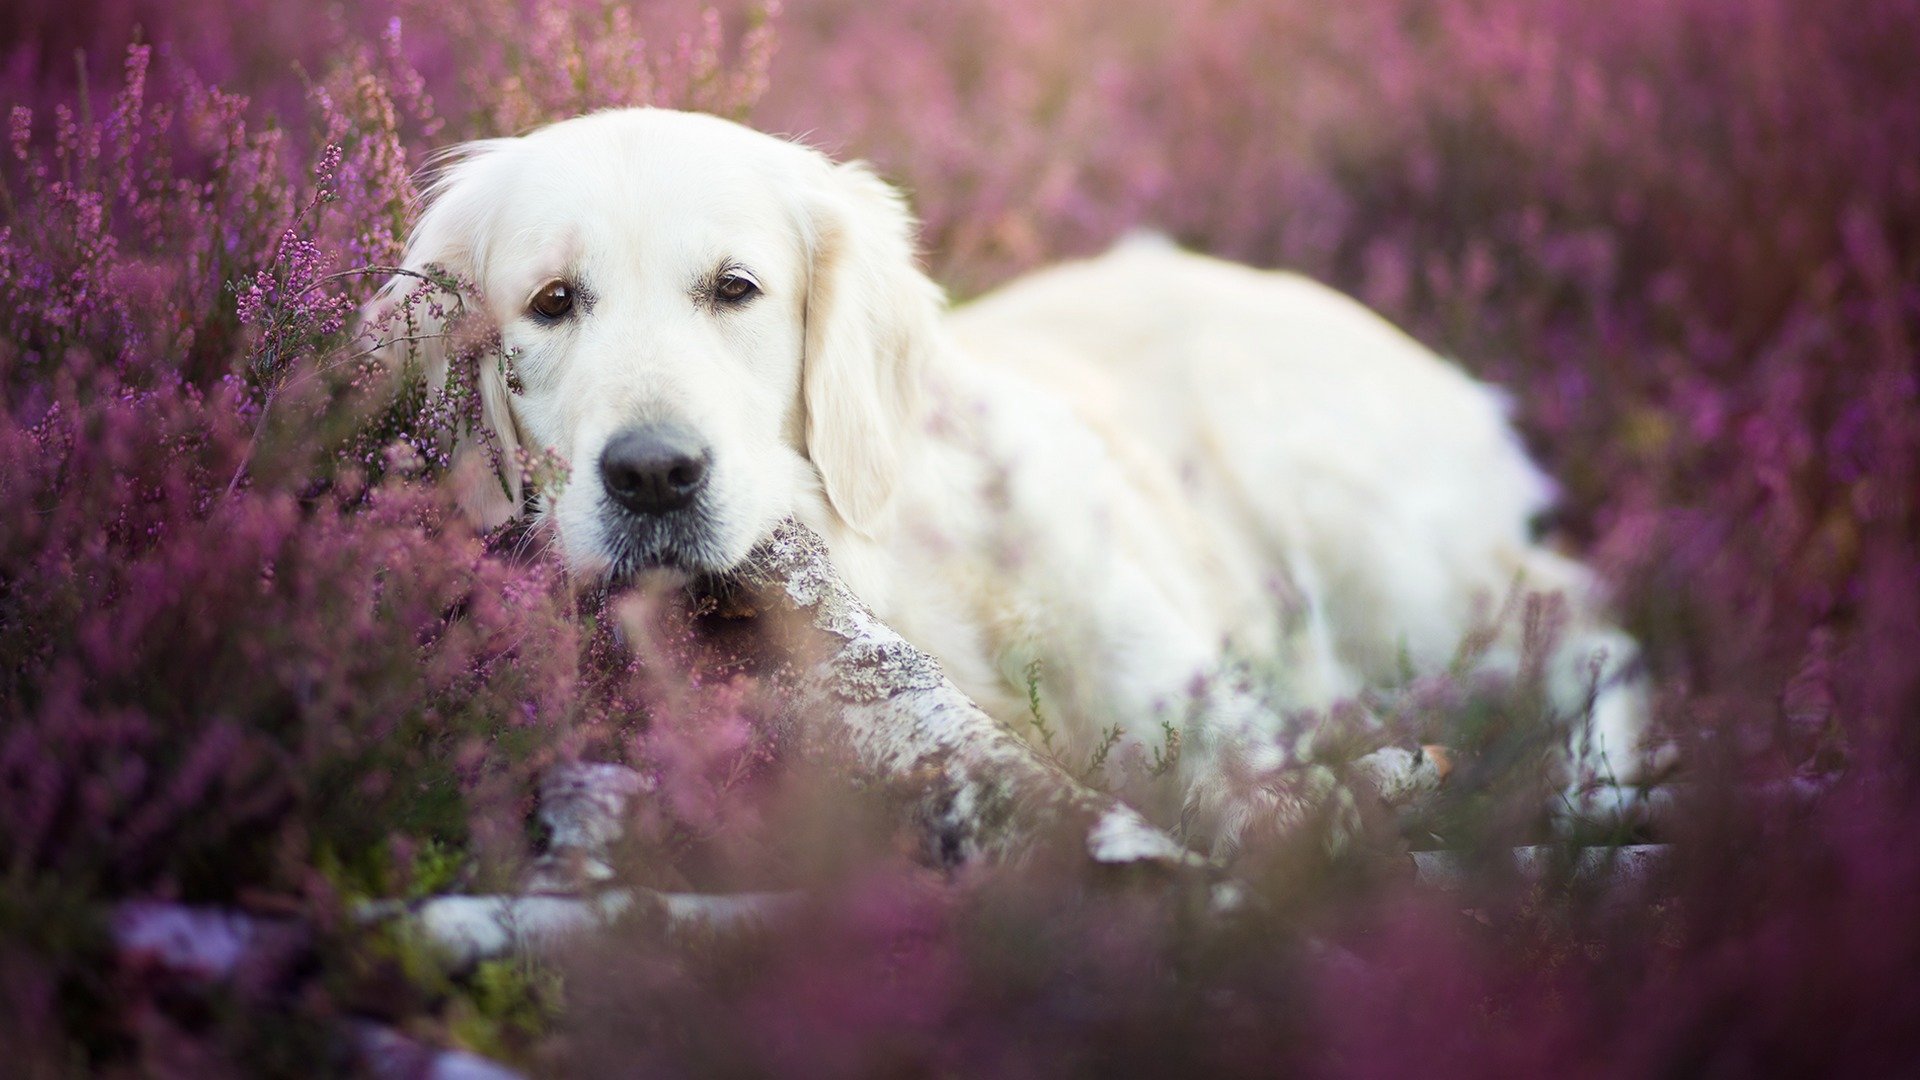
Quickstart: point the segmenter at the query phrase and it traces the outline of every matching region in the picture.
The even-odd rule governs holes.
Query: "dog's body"
[[[789,513],[819,530],[852,588],[1005,724],[1028,731],[1034,693],[1061,755],[1086,762],[1117,727],[1120,757],[1160,749],[1174,729],[1183,741],[1170,801],[1204,842],[1229,843],[1261,813],[1263,786],[1300,754],[1293,715],[1454,663],[1467,636],[1491,625],[1519,587],[1565,594],[1572,614],[1549,665],[1552,696],[1571,714],[1599,687],[1586,762],[1603,750],[1617,775],[1640,761],[1641,690],[1615,676],[1631,661],[1632,641],[1600,621],[1586,572],[1530,541],[1528,520],[1546,506],[1550,489],[1507,425],[1499,398],[1350,300],[1295,276],[1238,268],[1148,240],[1022,280],[950,314],[911,260],[911,224],[896,196],[860,166],[834,166],[810,150],[707,117],[653,110],[604,113],[466,150],[444,174],[409,248],[408,267],[442,266],[470,279],[513,356],[521,393],[485,385],[488,420],[507,447],[552,448],[573,463],[572,480],[539,507],[581,573],[624,573],[653,562],[722,573]],[[1518,627],[1496,628],[1479,664],[1518,664]]]

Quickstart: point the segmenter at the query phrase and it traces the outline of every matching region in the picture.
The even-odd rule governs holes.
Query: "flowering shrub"
[[[1199,3],[737,3],[709,11],[582,0],[448,6],[392,0],[316,9],[225,1],[24,3],[0,11],[8,142],[0,169],[0,446],[0,1038],[27,1072],[308,1072],[337,1064],[335,1021],[369,1015],[558,1072],[1164,1071],[1615,1072],[1894,1071],[1916,1050],[1889,1022],[1920,1008],[1912,770],[1920,727],[1916,365],[1920,326],[1920,5],[1717,0]],[[1556,872],[1530,883],[1489,860],[1453,895],[1413,887],[1373,854],[1276,853],[1254,873],[1262,903],[1222,926],[1181,890],[1135,891],[1045,866],[1002,869],[953,887],[896,858],[884,813],[817,775],[758,785],[770,749],[754,682],[613,643],[634,602],[580,596],[518,533],[472,536],[430,480],[455,464],[465,382],[430,388],[355,351],[348,324],[395,260],[414,208],[412,178],[433,149],[608,105],[697,106],[872,160],[915,197],[933,271],[959,295],[1147,226],[1224,256],[1303,269],[1349,290],[1515,394],[1517,419],[1566,492],[1554,530],[1604,569],[1660,683],[1660,716],[1689,746],[1690,792],[1654,902],[1623,907]],[[671,943],[626,926],[532,978],[427,976],[406,945],[354,928],[345,900],[511,880],[538,769],[579,754],[626,756],[661,779],[659,807],[624,855],[632,875],[661,884],[810,879],[814,897],[794,923],[739,940]],[[322,930],[312,966],[263,985],[186,993],[116,963],[101,937],[109,904],[138,896],[204,901],[297,915]],[[1456,841],[1489,852],[1522,838],[1487,816]],[[1769,795],[1794,780],[1828,785],[1813,802]]]

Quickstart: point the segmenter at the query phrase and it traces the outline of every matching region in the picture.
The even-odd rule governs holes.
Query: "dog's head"
[[[520,137],[471,143],[448,154],[407,247],[406,269],[450,273],[472,283],[485,316],[498,328],[512,373],[481,365],[482,419],[505,454],[493,517],[523,498],[515,450],[556,451],[571,467],[559,494],[539,500],[571,564],[582,572],[619,574],[656,563],[711,573],[730,569],[781,517],[813,508],[864,534],[885,521],[917,409],[918,378],[941,298],[912,260],[912,224],[899,196],[861,164],[836,165],[813,150],[711,116],[633,108],[580,117]],[[375,301],[365,324],[393,338],[392,320],[379,318],[410,293],[416,279],[398,276]],[[415,328],[409,348],[425,338],[427,366],[445,368],[446,353]]]

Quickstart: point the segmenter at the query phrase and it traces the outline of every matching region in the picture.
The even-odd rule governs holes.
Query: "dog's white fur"
[[[1547,506],[1551,489],[1508,426],[1501,398],[1349,299],[1300,277],[1225,264],[1147,240],[1024,279],[952,313],[912,259],[912,224],[901,198],[868,170],[712,117],[643,108],[602,113],[459,149],[440,174],[405,257],[408,268],[441,267],[471,280],[510,352],[522,392],[483,372],[487,419],[506,447],[552,448],[574,465],[561,494],[539,507],[577,570],[596,575],[652,559],[723,571],[790,513],[820,531],[852,588],[998,718],[1026,731],[1031,667],[1061,752],[1083,761],[1117,724],[1127,746],[1158,746],[1168,721],[1184,728],[1177,797],[1204,841],[1235,832],[1260,805],[1243,794],[1295,754],[1285,716],[1455,663],[1465,636],[1495,617],[1519,587],[1563,593],[1571,613],[1549,676],[1558,705],[1574,713],[1600,681],[1591,741],[1619,774],[1640,762],[1642,690],[1624,671],[1634,643],[1600,618],[1587,571],[1531,542],[1528,519]],[[627,544],[593,465],[614,431],[669,420],[699,433],[714,454],[709,483],[684,536]],[[573,315],[549,325],[528,314],[529,296],[549,280],[569,281],[583,297]],[[719,305],[703,289],[724,266],[747,270],[762,291],[743,305]],[[1479,663],[1517,665],[1519,635],[1509,618]],[[1251,670],[1265,674],[1266,693],[1225,692]],[[393,304],[411,283],[398,279],[378,303]]]

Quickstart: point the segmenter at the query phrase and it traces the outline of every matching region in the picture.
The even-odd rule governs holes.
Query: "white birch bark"
[[[661,892],[649,889],[608,888],[584,895],[546,894],[448,895],[411,903],[385,902],[363,906],[359,915],[370,922],[397,919],[434,946],[450,969],[464,970],[483,960],[522,954],[540,955],[572,936],[611,925],[616,920],[635,919],[662,929],[669,937],[697,934],[724,934],[765,924],[798,901],[796,895],[780,893],[701,894]]]

